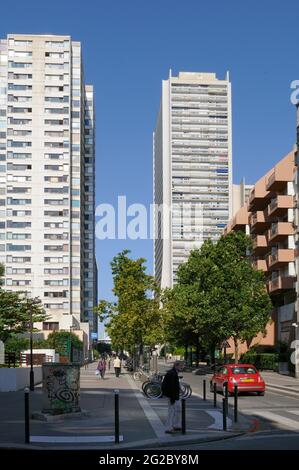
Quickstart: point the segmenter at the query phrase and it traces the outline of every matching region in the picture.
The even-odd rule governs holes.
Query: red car
[[[220,367],[219,371],[215,372],[210,382],[210,388],[212,392],[214,388],[214,382],[216,385],[216,390],[224,392],[225,385],[227,385],[229,394],[234,394],[234,385],[238,385],[238,392],[255,392],[259,395],[264,395],[265,391],[265,382],[255,367],[250,364],[227,364]]]

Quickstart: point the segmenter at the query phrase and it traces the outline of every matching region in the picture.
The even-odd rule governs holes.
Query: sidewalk
[[[194,396],[186,403],[186,434],[165,435],[164,424],[167,413],[167,403],[165,399],[151,400],[144,397],[139,387],[141,383],[136,383],[129,374],[123,371],[119,378],[115,377],[113,370],[107,371],[104,381],[95,375],[96,364],[91,364],[88,369],[81,368],[81,407],[84,413],[79,417],[56,419],[50,422],[31,420],[30,425],[31,444],[24,445],[24,392],[0,393],[0,447],[22,447],[40,449],[89,449],[127,448],[131,449],[167,446],[177,444],[188,444],[223,439],[241,434],[249,430],[250,426],[249,422],[241,418],[238,426],[233,426],[228,420],[228,431],[222,431],[222,417],[220,407],[216,410],[210,401],[203,402],[199,396]],[[118,444],[114,444],[114,389],[119,389],[120,415],[120,435],[123,440]],[[42,391],[40,387],[30,394],[30,413],[40,412],[42,408]]]

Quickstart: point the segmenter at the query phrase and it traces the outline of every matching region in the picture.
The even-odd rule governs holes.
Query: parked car
[[[210,388],[212,392],[214,388],[214,382],[216,385],[216,391],[222,391],[224,394],[225,386],[227,385],[229,394],[234,394],[234,385],[238,385],[238,392],[255,392],[259,395],[264,395],[265,391],[265,382],[254,365],[248,364],[225,364],[218,369],[214,374],[210,382]]]

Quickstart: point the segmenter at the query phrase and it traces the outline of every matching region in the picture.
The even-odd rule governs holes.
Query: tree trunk
[[[190,356],[189,363],[190,367],[192,367],[192,355],[193,349],[192,351],[192,346],[190,346],[189,351]]]
[[[144,363],[143,352],[143,344],[141,343],[139,347],[139,361],[140,367],[142,367]]]
[[[210,347],[211,364],[211,365],[215,365],[215,344],[213,343]]]
[[[235,357],[235,364],[238,364],[239,359],[239,355],[238,340],[235,336],[233,339],[234,341]]]
[[[188,357],[188,346],[186,343],[185,348],[184,359],[187,363]]]

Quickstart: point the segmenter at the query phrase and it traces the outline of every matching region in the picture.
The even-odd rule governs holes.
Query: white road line
[[[286,411],[288,413],[292,414],[299,415],[299,411],[298,409],[294,410],[284,409],[284,411]]]
[[[299,431],[299,421],[298,421],[288,418],[282,416],[269,411],[251,410],[251,416],[256,415],[266,419],[268,419],[273,422],[277,423],[295,430]]]
[[[44,442],[51,443],[91,443],[110,442],[114,442],[115,438],[114,436],[68,436],[70,437],[64,436],[30,436],[30,442],[38,442],[40,443]],[[119,435],[119,441],[123,441],[123,435]]]
[[[223,429],[223,417],[221,412],[216,410],[203,410],[208,414],[214,419],[214,423],[212,425],[208,426],[208,429]],[[232,423],[231,419],[227,417],[227,427],[231,427]]]
[[[140,390],[136,389],[136,385],[128,374],[127,379],[129,384],[133,390],[136,397],[146,416],[149,422],[157,437],[160,438],[165,437],[165,427],[159,417],[155,411],[149,403],[141,394]]]

